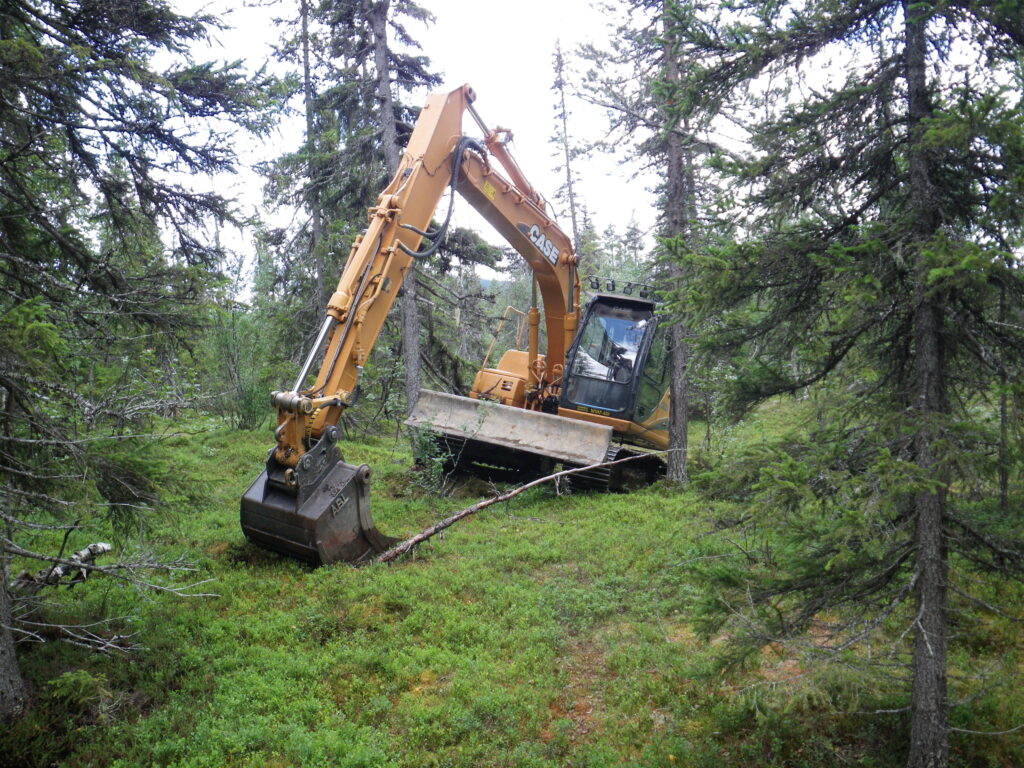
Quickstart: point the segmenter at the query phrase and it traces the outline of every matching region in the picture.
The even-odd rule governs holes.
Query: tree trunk
[[[915,582],[916,609],[915,640],[912,663],[911,738],[907,768],[944,768],[948,762],[947,646],[948,642],[947,591],[947,557],[943,529],[946,502],[944,469],[935,449],[941,438],[942,418],[946,411],[945,360],[942,330],[942,298],[926,282],[928,267],[922,250],[939,227],[939,213],[930,170],[930,161],[922,141],[925,118],[931,113],[925,64],[927,9],[909,0],[904,0],[906,73],[908,89],[910,202],[917,248],[914,329],[915,354],[914,383],[916,433],[914,437],[915,462],[926,485],[916,495],[914,504],[916,557]]]
[[[1007,369],[1000,350],[999,369],[1000,391],[999,414],[1000,430],[998,454],[999,494],[999,508],[1002,516],[1008,515],[1010,511],[1009,506],[1008,421],[1008,393],[1009,379]],[[1001,286],[1000,291],[999,316],[999,322],[1005,324],[1007,320],[1006,311],[1006,291],[1005,286]]]
[[[0,722],[16,717],[24,708],[26,693],[17,660],[11,627],[10,580],[10,564],[11,558],[4,544],[0,543]],[[14,410],[14,400],[10,391],[6,389],[2,391],[4,403],[2,420],[4,437],[11,438],[11,422]],[[14,537],[14,525],[9,519],[4,526],[5,538],[11,542]]]
[[[688,367],[689,359],[688,330],[683,317],[674,318],[668,329],[668,346],[670,381],[669,451],[667,459],[667,479],[673,482],[684,483],[688,481],[688,463],[687,459],[689,406]],[[691,237],[695,184],[691,149],[684,145],[684,137],[676,130],[670,130],[666,138],[665,237],[687,239]],[[665,70],[670,86],[678,86],[680,79],[680,64],[677,58],[671,29],[665,28]],[[680,288],[685,280],[684,267],[672,260],[666,269],[670,289]],[[675,120],[669,115],[668,126],[676,127]]]
[[[688,376],[689,348],[683,323],[675,323],[669,327],[668,342],[670,374],[669,452],[667,460],[667,480],[678,483],[686,483],[688,479],[688,463],[687,458],[688,442],[689,396]]]
[[[23,711],[26,700],[26,690],[18,665],[11,628],[11,609],[9,588],[9,557],[0,549],[0,722],[14,718]]]
[[[421,384],[420,339],[420,322],[417,294],[415,264],[411,264],[409,274],[404,283],[404,292],[401,300],[403,357],[405,365],[405,389],[407,405],[407,412],[411,412],[416,405]]]
[[[308,0],[302,0],[300,7],[303,68],[304,110],[305,108],[307,173],[309,186],[307,197],[311,218],[311,238],[309,246],[313,261],[315,288],[315,309],[319,314],[326,305],[329,298],[326,291],[325,260],[324,256],[322,215],[320,203],[320,180],[315,155],[316,142],[314,136],[315,127],[310,60],[310,49],[308,25],[309,13]]]
[[[916,312],[916,364],[918,411],[921,425],[914,438],[916,462],[922,477],[935,483],[926,489],[919,491],[915,499],[917,560],[915,573],[916,604],[915,641],[912,664],[911,743],[908,768],[944,768],[948,759],[947,650],[948,636],[947,601],[947,554],[943,532],[946,502],[943,473],[934,446],[939,436],[935,421],[942,412],[944,371],[940,328],[941,310],[935,302],[921,299]]]
[[[397,172],[400,161],[400,152],[397,142],[397,128],[391,84],[387,37],[387,22],[390,0],[374,3],[368,3],[364,6],[373,37],[374,59],[377,81],[377,91],[380,107],[383,149],[388,173],[391,177]],[[400,302],[402,319],[401,328],[403,355],[406,370],[405,379],[405,389],[408,412],[413,409],[417,401],[421,383],[420,342],[420,322],[417,298],[415,266],[413,261],[403,283],[403,292]]]

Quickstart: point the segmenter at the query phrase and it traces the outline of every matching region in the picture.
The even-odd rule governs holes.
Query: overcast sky
[[[422,4],[433,12],[438,20],[420,36],[424,52],[445,75],[445,88],[453,88],[467,82],[478,92],[477,108],[490,128],[498,124],[514,131],[513,150],[525,173],[543,195],[551,197],[565,179],[554,170],[561,162],[560,150],[549,142],[556,131],[553,57],[558,40],[567,56],[582,42],[602,44],[609,34],[608,21],[592,5],[591,0],[520,0],[516,2],[461,2],[457,0],[423,0]],[[630,179],[631,170],[620,165],[623,158],[606,155],[575,161],[576,191],[583,198],[599,229],[611,223],[622,230],[634,216],[644,228],[653,224],[652,196],[645,191],[650,182]],[[608,129],[603,112],[569,96],[569,130],[571,137],[598,138]],[[567,215],[560,221],[567,232],[570,226]]]
[[[501,126],[513,130],[512,152],[535,187],[549,199],[565,179],[554,170],[561,161],[550,141],[555,131],[553,56],[558,40],[567,55],[582,42],[600,42],[608,36],[608,21],[586,0],[519,0],[515,3],[486,0],[420,0],[420,4],[432,12],[437,20],[428,27],[410,21],[407,28],[445,80],[441,90],[450,90],[468,82],[479,95],[475,106],[489,127]],[[631,179],[632,169],[620,165],[621,158],[606,156],[576,160],[577,189],[599,230],[610,224],[622,229],[634,219],[646,230],[654,223],[653,196],[649,193],[650,179]],[[248,6],[237,0],[171,0],[182,13],[201,8],[216,14],[234,29],[220,33],[208,55],[225,59],[246,59],[254,68],[270,56],[270,46],[279,36],[270,19],[297,8],[298,0],[286,0],[270,8]],[[263,144],[249,141],[239,148],[245,161],[250,163],[275,156],[301,142],[301,121],[296,119]],[[607,129],[602,111],[571,99],[569,132],[582,138],[597,138]],[[463,202],[456,201],[456,223],[476,229],[489,241],[500,242],[500,238]],[[259,203],[259,180],[246,174],[237,180],[237,192],[254,207]],[[570,230],[568,216],[559,216],[563,228]],[[475,132],[476,126],[468,119],[467,132]]]

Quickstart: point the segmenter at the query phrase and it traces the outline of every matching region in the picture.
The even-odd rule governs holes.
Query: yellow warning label
[[[489,200],[493,201],[495,198],[497,190],[489,181],[485,181],[482,186],[484,194]]]

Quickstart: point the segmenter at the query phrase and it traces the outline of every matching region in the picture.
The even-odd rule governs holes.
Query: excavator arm
[[[446,187],[454,188],[521,254],[533,271],[543,302],[548,344],[546,355],[541,360],[533,333],[530,366],[537,387],[555,384],[575,332],[579,295],[576,261],[570,240],[546,212],[544,203],[526,180],[501,141],[504,130],[489,132],[472,109],[473,90],[466,85],[454,92],[432,95],[423,109],[394,179],[379,197],[366,232],[356,239],[334,294],[330,298],[321,332],[292,391],[272,393],[272,401],[278,410],[276,461],[294,467],[310,439],[318,439],[326,427],[337,423],[344,409],[353,403],[362,370],[401,285],[409,273],[426,230]],[[469,109],[485,132],[487,148],[522,186],[514,185],[494,169],[478,143],[461,135],[461,117]],[[325,339],[327,346],[316,380],[310,387],[303,385]],[[533,307],[532,324],[536,326],[540,312]]]
[[[392,540],[378,533],[369,514],[369,467],[345,464],[337,442],[337,423],[345,409],[354,404],[363,368],[402,284],[416,260],[432,252],[452,213],[435,233],[426,231],[447,187],[466,198],[529,263],[544,305],[548,349],[542,356],[538,348],[539,309],[535,306],[529,311],[530,331],[527,386],[531,402],[540,403],[559,387],[567,352],[575,334],[580,291],[571,241],[547,213],[545,203],[529,184],[507,150],[504,130],[489,131],[473,109],[474,91],[465,86],[449,93],[430,96],[419,117],[396,174],[369,212],[369,227],[355,241],[312,348],[292,389],[271,394],[277,413],[276,445],[268,457],[266,469],[241,499],[241,522],[244,533],[257,544],[316,563],[359,560],[387,547]],[[485,133],[484,145],[462,135],[462,118],[468,110]],[[489,162],[494,157],[514,181],[506,180]],[[317,361],[321,361],[314,382],[307,382]],[[424,239],[432,243],[421,253]]]
[[[336,424],[345,408],[353,404],[363,367],[401,286],[410,269],[438,203],[451,180],[456,151],[462,139],[461,117],[473,97],[472,89],[465,87],[451,93],[431,96],[422,111],[394,178],[369,211],[369,226],[355,241],[335,291],[329,300],[323,324],[292,391],[274,392],[271,399],[279,414],[274,459],[283,466],[295,467],[312,440],[320,439],[326,428]],[[306,386],[307,378],[325,343],[321,366],[312,385]]]

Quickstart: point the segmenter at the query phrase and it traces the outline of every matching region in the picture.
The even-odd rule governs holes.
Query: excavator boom
[[[346,464],[338,445],[336,424],[344,410],[355,402],[363,366],[417,254],[438,202],[457,175],[466,142],[462,135],[462,117],[475,94],[466,86],[449,93],[432,95],[425,104],[394,178],[370,210],[367,230],[354,242],[318,335],[292,390],[272,393],[271,400],[277,411],[276,445],[268,456],[266,468],[242,497],[240,521],[245,536],[261,546],[317,564],[341,561],[356,562],[386,549],[395,540],[378,533],[369,510],[369,467]],[[306,381],[318,359],[321,365],[312,384]]]

